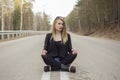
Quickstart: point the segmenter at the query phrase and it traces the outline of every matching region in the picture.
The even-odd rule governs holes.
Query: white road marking
[[[60,80],[70,80],[69,77],[68,72],[60,72]]]
[[[51,72],[44,72],[42,76],[41,80],[50,80],[50,76]]]

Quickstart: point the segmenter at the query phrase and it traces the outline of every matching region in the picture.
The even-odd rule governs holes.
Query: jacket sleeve
[[[44,43],[44,50],[48,50],[49,41],[50,37],[50,34],[49,33],[47,34],[46,35]]]
[[[68,34],[68,52],[71,52],[72,47],[71,38],[70,34]]]

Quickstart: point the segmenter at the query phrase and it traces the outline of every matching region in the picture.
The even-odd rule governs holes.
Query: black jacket
[[[55,45],[55,42],[52,38],[51,40],[51,35],[53,34],[49,33],[47,34],[46,35],[44,45],[44,50],[47,50],[47,54],[53,57],[60,56],[58,57],[62,57],[62,58],[66,56],[67,54],[71,53],[71,51],[72,47],[70,34],[67,34],[68,38],[68,41],[64,44],[62,43],[60,47],[60,48],[59,52],[60,50],[59,55],[58,54],[57,49]]]

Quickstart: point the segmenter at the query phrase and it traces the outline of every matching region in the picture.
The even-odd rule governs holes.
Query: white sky
[[[46,11],[44,12],[49,15],[52,21],[53,21],[56,16],[61,16],[65,17],[66,16],[71,12],[73,8],[76,3],[77,0],[35,0],[35,2],[33,4],[33,9],[34,13]]]

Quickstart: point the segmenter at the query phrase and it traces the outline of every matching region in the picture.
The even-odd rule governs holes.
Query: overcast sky
[[[77,0],[35,0],[35,2],[33,4],[33,9],[34,13],[41,12],[45,11],[51,18],[51,21],[53,21],[53,19],[57,16],[63,16],[64,17],[68,15],[71,11],[76,3]]]

